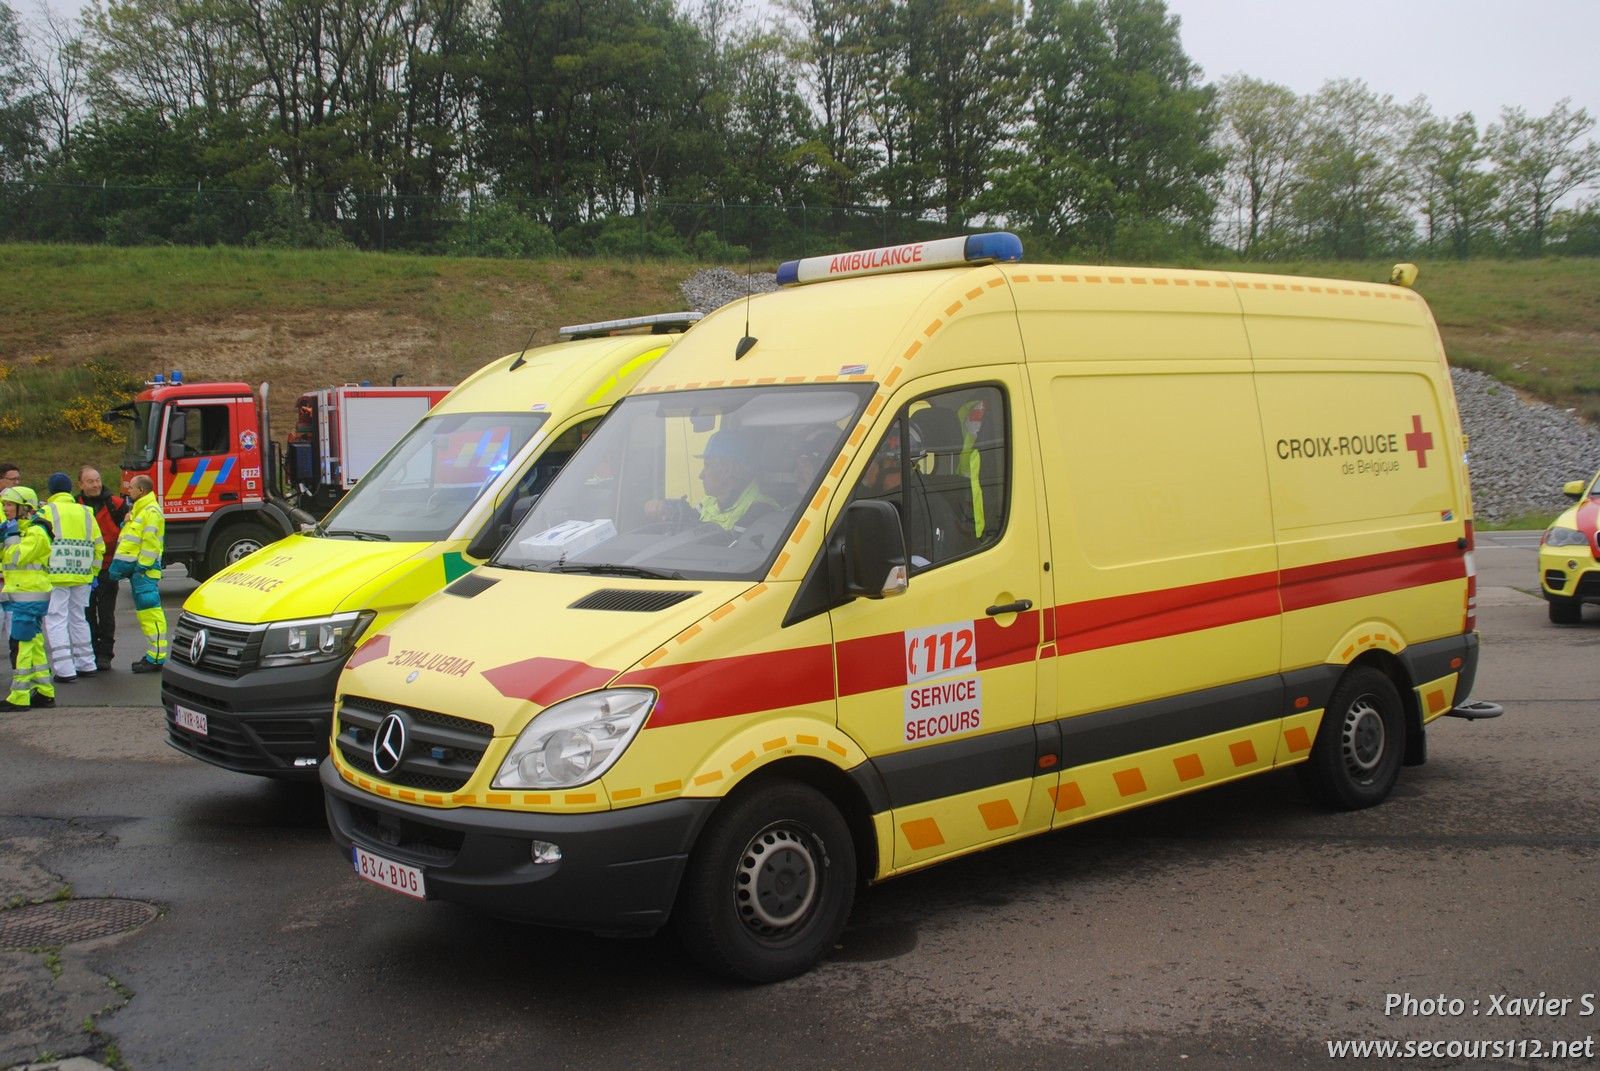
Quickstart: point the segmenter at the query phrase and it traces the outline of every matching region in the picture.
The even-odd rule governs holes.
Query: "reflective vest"
[[[122,528],[117,545],[115,559],[135,562],[136,569],[152,577],[160,577],[160,563],[164,547],[165,522],[161,507],[154,494],[149,492],[135,502]]]
[[[4,593],[7,599],[14,602],[48,602],[52,585],[49,576],[50,540],[45,531],[28,520],[23,520],[20,525],[20,534],[9,538],[0,552],[0,569],[4,576]]]
[[[976,447],[976,440],[985,415],[985,402],[980,399],[975,399],[962,405],[958,411],[963,437],[963,445],[956,469],[958,474],[967,476],[970,481],[974,535],[981,538],[984,534],[986,526],[980,477],[981,456]]]
[[[52,585],[60,587],[77,586],[89,583],[98,572],[100,560],[104,553],[104,542],[92,510],[76,502],[68,491],[51,495],[41,510],[53,529],[48,570]]]
[[[761,492],[753,480],[737,501],[730,507],[723,509],[715,497],[708,494],[699,505],[699,514],[702,521],[715,524],[727,530],[735,528],[748,510],[758,503],[764,504],[770,508],[777,508],[777,502]]]

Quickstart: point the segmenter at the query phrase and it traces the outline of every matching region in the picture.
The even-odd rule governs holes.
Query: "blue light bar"
[[[696,311],[686,311],[642,316],[561,327],[558,332],[560,339],[567,340],[600,337],[643,327],[651,327],[651,333],[658,334],[685,330],[703,317],[703,313]]]
[[[800,259],[781,263],[775,278],[782,287],[825,280],[933,268],[1000,262],[1019,263],[1023,255],[1022,243],[1017,236],[1008,232],[989,232],[981,234]]]
[[[181,385],[183,381],[181,370],[174,369],[171,373],[170,380],[173,385]]]

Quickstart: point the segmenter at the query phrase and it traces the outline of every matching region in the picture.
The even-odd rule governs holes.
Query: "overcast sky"
[[[1202,68],[1207,82],[1237,73],[1282,84],[1302,94],[1313,92],[1329,79],[1362,78],[1373,91],[1391,94],[1402,103],[1426,95],[1435,113],[1447,117],[1470,110],[1481,128],[1497,118],[1503,105],[1521,106],[1531,114],[1546,114],[1563,96],[1600,118],[1600,0],[1331,0],[1168,0],[1168,10],[1181,18],[1181,35],[1186,51]]]

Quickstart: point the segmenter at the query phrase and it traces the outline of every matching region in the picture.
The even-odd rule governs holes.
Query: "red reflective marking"
[[[648,727],[683,724],[768,710],[778,707],[832,702],[834,698],[832,653],[827,645],[820,645],[799,649],[738,656],[630,671],[615,682],[617,687],[633,685],[657,688],[661,696],[649,719]],[[901,665],[898,652],[894,664]]]
[[[1284,608],[1286,612],[1435,583],[1465,578],[1466,574],[1463,552],[1453,542],[1399,551],[1382,553],[1292,569],[1283,571],[1281,585]]]
[[[1280,611],[1274,572],[1056,606],[1056,628],[1058,652],[1068,654],[1186,633],[1273,616]]]
[[[515,699],[524,699],[546,706],[574,695],[600,687],[617,674],[615,670],[591,667],[582,662],[544,657],[536,657],[483,671],[482,675],[504,696]]]
[[[390,641],[390,636],[386,634],[380,634],[370,638],[359,646],[347,661],[345,668],[352,669],[364,664],[384,657],[389,653]]]

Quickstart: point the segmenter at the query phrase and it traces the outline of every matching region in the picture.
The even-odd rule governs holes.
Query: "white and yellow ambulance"
[[[361,876],[413,897],[450,899],[507,917],[605,931],[649,931],[673,919],[691,951],[714,969],[755,981],[806,971],[841,934],[859,879],[878,881],[966,853],[1283,766],[1298,765],[1311,792],[1336,808],[1366,807],[1387,797],[1403,763],[1423,760],[1425,726],[1468,696],[1477,662],[1469,495],[1459,425],[1441,343],[1424,301],[1405,286],[1214,272],[1024,264],[1014,236],[996,233],[790,262],[778,274],[785,288],[713,312],[648,372],[561,474],[493,560],[363,641],[340,678],[332,758],[322,769],[331,830]]]
[[[1570,481],[1563,486],[1563,492],[1576,503],[1557,517],[1541,536],[1538,563],[1542,593],[1547,602],[1548,615],[1552,623],[1568,625],[1581,623],[1584,603],[1600,603],[1600,536],[1596,533],[1600,520],[1600,472],[1589,480]]]
[[[188,755],[232,770],[265,776],[312,779],[327,751],[335,682],[345,659],[366,629],[382,629],[397,615],[486,559],[606,413],[700,314],[670,313],[561,328],[559,343],[509,355],[478,370],[442,399],[315,527],[290,536],[220,571],[190,594],[172,632],[171,653],[161,681],[169,744]]]

